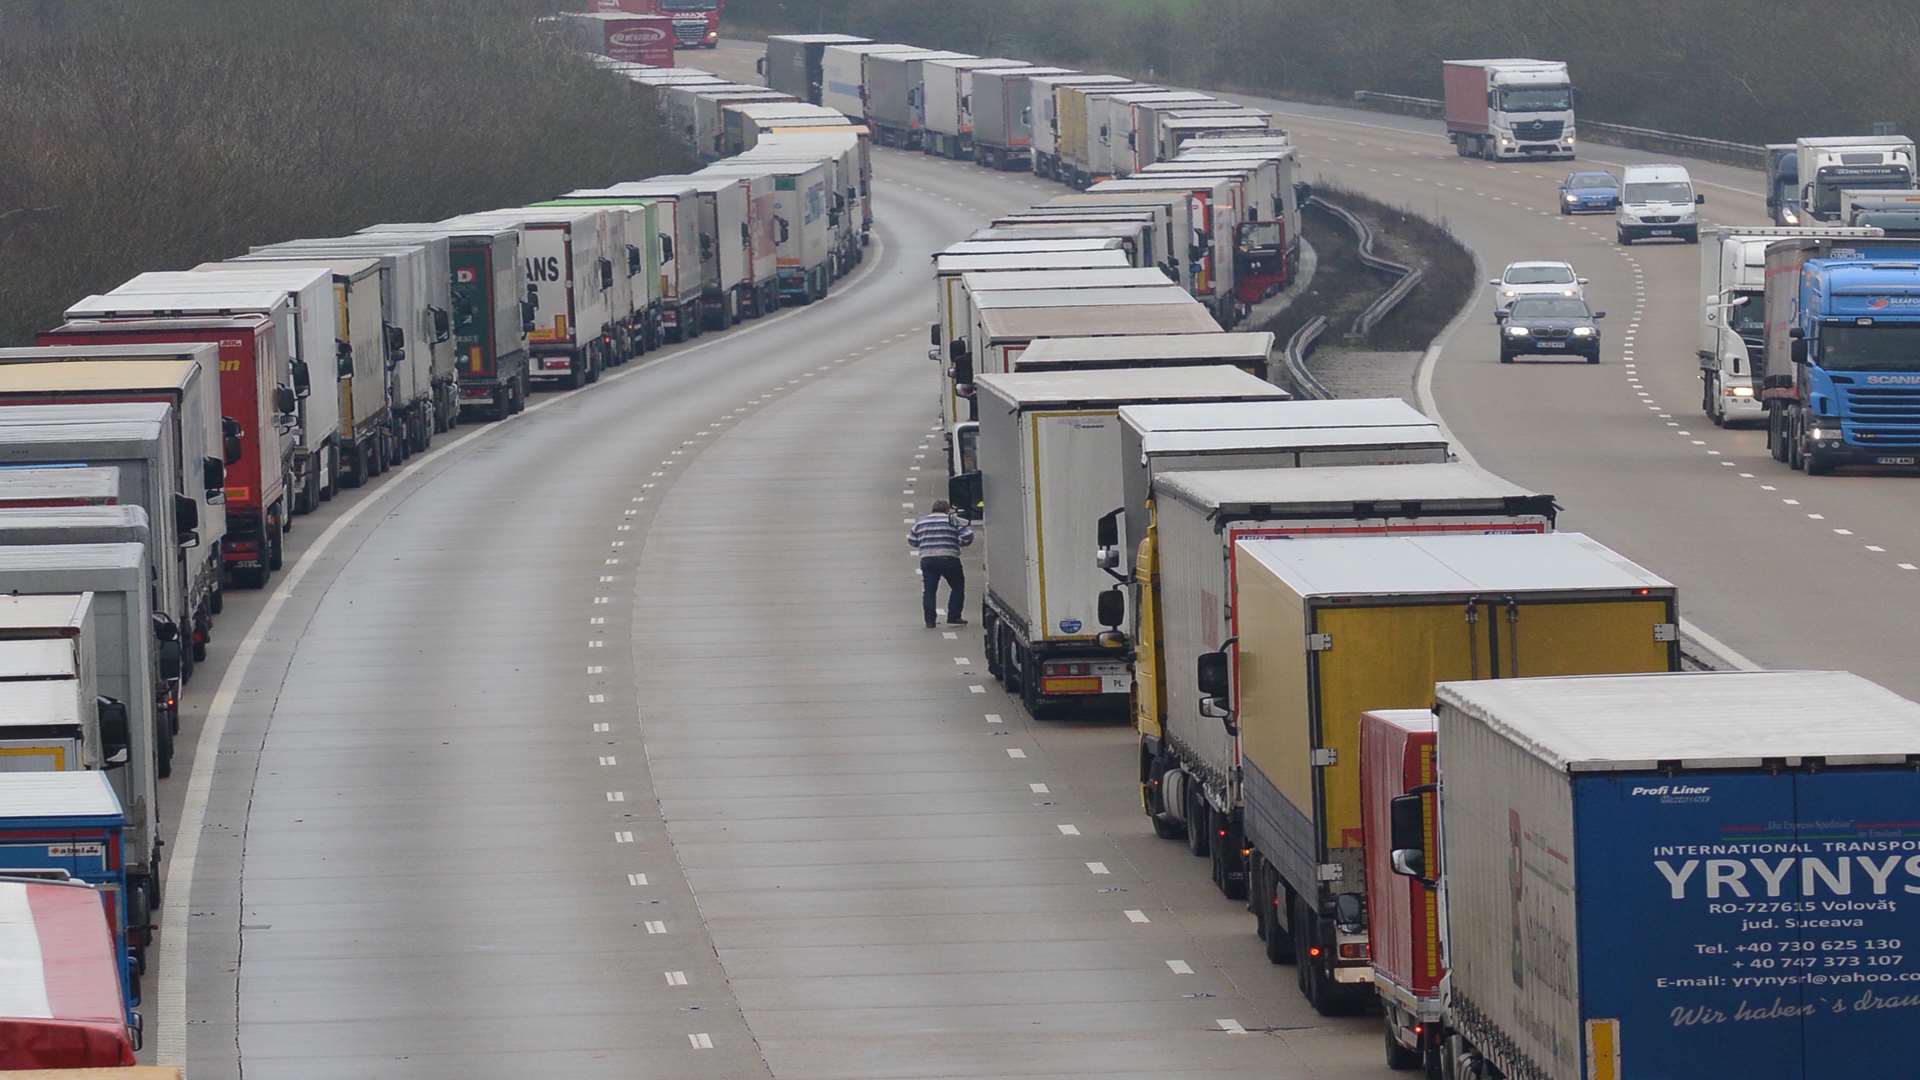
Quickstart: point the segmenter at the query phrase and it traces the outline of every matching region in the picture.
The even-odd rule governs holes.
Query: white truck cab
[[[1704,195],[1697,193],[1687,170],[1678,165],[1629,166],[1623,173],[1619,206],[1616,212],[1617,241],[1625,246],[1646,238],[1676,238],[1696,244],[1699,238],[1697,206],[1705,202]]]

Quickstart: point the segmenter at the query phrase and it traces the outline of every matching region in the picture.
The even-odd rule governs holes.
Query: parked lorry
[[[168,612],[183,627],[211,627],[210,604],[220,592],[219,570],[234,583],[261,587],[282,562],[285,530],[290,517],[289,492],[294,444],[289,429],[299,396],[284,349],[285,338],[271,317],[257,314],[203,314],[195,297],[136,296],[91,309],[94,317],[75,319],[36,337],[41,346],[174,345],[209,343],[218,345],[220,370],[219,405],[222,415],[237,421],[237,430],[223,430],[225,536],[203,538],[202,550],[176,562],[200,564],[217,555],[219,562],[207,572],[179,570],[181,590]],[[206,525],[192,508],[192,524],[171,505],[173,495],[190,501],[203,485],[201,463],[181,461],[171,447],[158,474],[168,479],[141,501],[157,524],[179,521],[179,541]],[[165,418],[142,417],[142,422],[159,425]],[[227,444],[227,433],[237,436],[238,446]],[[123,483],[135,483],[133,476],[123,475]]]
[[[1034,341],[1014,358],[1012,370],[1076,370],[1117,367],[1233,366],[1259,378],[1266,379],[1275,335],[1264,332],[1214,334],[1181,335],[1147,334],[1119,337],[1078,337],[1050,338]]]
[[[8,945],[4,952],[10,990],[0,1005],[0,1070],[33,1070],[40,1077],[73,1076],[41,1070],[84,1070],[85,1076],[135,1063],[141,1039],[142,1017],[133,1009],[122,940],[108,916],[111,894],[78,880],[36,877],[0,878],[0,924],[8,928]]]
[[[739,158],[740,164],[801,165],[824,159],[833,166],[832,188],[839,210],[830,213],[829,224],[833,228],[841,276],[863,261],[874,221],[871,176],[871,134],[862,126],[808,129],[785,128]]]
[[[1012,238],[980,238],[976,235],[954,243],[932,254],[936,260],[949,256],[969,256],[1050,252],[1085,252],[1110,250],[1119,252],[1128,265],[1133,265],[1130,252],[1119,238],[1070,236],[1056,239],[1049,236]]]
[[[967,57],[928,60],[922,67],[922,110],[925,124],[922,143],[923,152],[949,158],[971,160],[973,156],[972,90],[975,71],[991,69],[1026,69],[1033,66],[1023,61],[1000,58]]]
[[[821,159],[778,161],[756,155],[754,160],[734,159],[717,163],[706,170],[716,176],[741,180],[766,193],[760,225],[763,246],[771,246],[771,278],[755,286],[762,310],[770,311],[782,302],[807,303],[825,296],[831,283],[851,265],[843,260],[848,246],[840,231],[850,223],[844,198],[833,191],[835,164]]]
[[[1292,281],[1298,262],[1300,227],[1296,160],[1291,149],[1260,157],[1183,157],[1150,165],[1137,174],[1138,180],[1170,175],[1201,179],[1226,178],[1234,185],[1235,221],[1232,250],[1235,299],[1249,306],[1285,288]]]
[[[852,122],[834,110],[799,102],[748,102],[726,104],[722,109],[723,130],[722,147],[724,157],[738,155],[750,150],[780,130],[791,128],[852,127]]]
[[[261,268],[253,263],[213,263],[189,271],[142,272],[113,290],[109,297],[202,295],[201,303],[218,304],[222,312],[269,314],[284,331],[289,383],[296,388],[295,422],[292,426],[292,514],[311,513],[323,499],[330,499],[338,486],[337,448],[338,398],[332,374],[335,368],[334,303],[330,278],[323,270]],[[210,349],[199,359],[209,384],[217,388],[220,376],[216,353]],[[68,318],[87,317],[83,307],[69,310]],[[153,346],[148,354],[161,357],[163,346]],[[312,393],[312,379],[320,379],[320,393]],[[217,431],[209,445],[219,445]]]
[[[1445,1010],[1436,1064],[1446,1076],[1593,1080],[1630,1075],[1829,1079],[1901,1075],[1911,1069],[1902,1036],[1909,1006],[1900,986],[1918,978],[1902,943],[1915,925],[1906,842],[1885,829],[1886,809],[1912,800],[1920,705],[1849,672],[1728,672],[1441,683],[1435,690],[1439,791],[1407,793],[1392,808],[1389,859],[1397,871],[1429,880],[1440,892],[1439,927],[1446,970]]]
[[[1448,136],[1460,156],[1498,160],[1574,158],[1575,154],[1574,96],[1566,63],[1518,58],[1450,61],[1443,62],[1444,113]]]
[[[1396,872],[1391,842],[1395,801],[1411,794],[1414,801],[1400,803],[1410,824],[1418,809],[1423,843],[1432,835],[1431,801],[1422,797],[1436,789],[1438,774],[1435,719],[1431,709],[1385,709],[1367,711],[1360,716],[1359,753],[1365,907],[1372,983],[1383,1013],[1387,1064],[1399,1071],[1437,1063],[1445,1008],[1442,1001],[1444,970],[1438,891],[1421,880]]]
[[[1209,307],[1224,328],[1231,329],[1242,317],[1233,275],[1235,261],[1232,256],[1240,223],[1236,213],[1233,186],[1226,178],[1179,174],[1146,176],[1101,182],[1087,189],[1090,195],[1117,195],[1166,194],[1182,198],[1188,213],[1188,231],[1174,234],[1173,256],[1183,261],[1192,279],[1186,284],[1194,297]]]
[[[715,82],[677,83],[656,88],[673,130],[687,138],[703,160],[712,160],[723,155],[724,107],[728,104],[762,102],[791,102],[797,100],[790,96],[764,87],[719,81]]]
[[[675,34],[673,20],[663,15],[602,11],[560,13],[574,48],[583,52],[605,56],[613,60],[669,68],[674,65]]]
[[[1054,235],[1079,235],[1065,230],[1090,226],[1100,227],[1123,237],[1125,250],[1138,253],[1137,264],[1165,269],[1170,200],[1162,200],[1159,204],[1139,203],[1119,203],[1100,197],[1087,205],[1055,205],[1050,203],[1008,213],[990,222],[986,229],[1029,229],[1032,235],[1042,235],[1041,230],[1051,230]],[[1184,217],[1184,202],[1176,216]],[[1171,280],[1179,280],[1176,272],[1168,275]],[[974,235],[995,235],[989,232]]]
[[[252,249],[249,257],[301,256],[312,251],[376,258],[392,272],[384,278],[385,319],[400,330],[399,362],[390,372],[391,409],[396,413],[401,457],[428,449],[434,435],[457,423],[459,407],[458,369],[451,331],[451,262],[447,237],[426,233],[404,238],[386,234],[354,234],[343,237],[298,240]]]
[[[119,502],[119,479],[117,468],[67,465],[0,467],[0,511],[116,506]]]
[[[971,326],[966,299],[962,292],[962,276],[969,273],[990,272],[1123,268],[1130,265],[1117,240],[1102,246],[1063,250],[1021,250],[972,254],[938,254],[934,257],[935,309],[930,328],[929,358],[947,368],[952,342],[968,340]],[[950,388],[953,384],[949,371],[944,381]]]
[[[0,350],[0,406],[70,406],[135,402],[165,404],[167,411],[159,417],[175,474],[164,478],[165,490],[185,495],[194,505],[195,528],[178,536],[193,549],[183,553],[187,610],[192,613],[191,646],[193,661],[204,661],[215,612],[221,601],[222,551],[226,530],[225,501],[226,457],[218,404],[217,375],[207,375],[193,359],[166,362],[120,359],[81,359],[32,355],[39,350]],[[121,493],[129,506],[152,507],[151,493],[133,481]],[[61,409],[59,415],[77,419],[96,415],[83,410]],[[138,480],[114,465],[123,482]],[[0,412],[8,417],[31,415]],[[236,438],[232,450],[241,450]]]
[[[1103,99],[1098,107],[1105,155],[1102,162],[1105,173],[1119,179],[1128,176],[1152,159],[1150,139],[1154,111],[1166,115],[1218,111],[1243,111],[1243,106],[1194,91],[1165,90],[1140,94],[1117,95]]]
[[[1056,176],[1072,188],[1083,189],[1100,177],[1095,165],[1102,136],[1099,119],[1100,101],[1109,97],[1133,93],[1147,94],[1163,92],[1166,88],[1144,83],[1085,85],[1065,84],[1057,87],[1055,92],[1057,127],[1055,143],[1057,159]]]
[[[1142,151],[1151,158],[1147,163],[1170,160],[1197,144],[1203,144],[1214,137],[1233,136],[1252,138],[1263,136],[1273,132],[1270,115],[1262,111],[1243,109],[1224,109],[1198,112],[1175,112],[1156,121],[1154,142]]]
[[[0,547],[29,547],[38,544],[87,544],[136,543],[144,546],[152,540],[149,520],[142,507],[130,505],[82,505],[23,507],[0,501]],[[5,490],[4,481],[0,481],[0,492]],[[92,470],[111,473],[116,470]]]
[[[1901,190],[1880,189],[1864,190],[1846,189],[1841,192],[1841,210],[1839,221],[1847,226],[1876,228],[1886,235],[1911,239],[1920,238],[1920,190],[1909,189]]]
[[[972,157],[978,164],[995,169],[1029,170],[1032,166],[1032,130],[1039,113],[1033,108],[1031,79],[1037,76],[1070,76],[1078,73],[1063,68],[1044,66],[1027,66],[1014,68],[986,68],[971,72],[971,96],[966,108],[972,125]]]
[[[1920,243],[1892,238],[1806,236],[1776,241],[1765,250],[1765,345],[1754,362],[1753,379],[1767,412],[1768,444],[1774,459],[1817,476],[1843,465],[1910,467],[1920,464],[1920,354],[1910,343],[1920,327]]]
[[[1069,75],[1030,75],[1029,97],[1031,104],[1032,155],[1031,171],[1039,178],[1067,180],[1060,155],[1061,123],[1060,107],[1065,87],[1110,88],[1117,89],[1141,85],[1122,76],[1077,73]]]
[[[661,342],[658,249],[659,211],[654,201],[639,196],[609,196],[598,198],[572,196],[531,204],[538,209],[573,209],[596,208],[605,212],[609,220],[614,284],[609,296],[614,326],[614,360],[616,366],[655,348]]]
[[[613,361],[615,262],[616,251],[606,210],[596,207],[521,207],[457,216],[439,224],[459,228],[510,225],[521,230],[521,254],[530,298],[534,300],[534,328],[529,334],[529,379],[556,381],[573,390],[595,381]]]
[[[1319,1012],[1334,1012],[1372,997],[1364,887],[1359,757],[1359,715],[1369,709],[1414,707],[1432,700],[1435,682],[1464,678],[1515,679],[1540,675],[1675,671],[1679,664],[1676,599],[1671,585],[1583,535],[1381,536],[1341,539],[1243,539],[1236,544],[1232,649],[1208,652],[1199,691],[1236,731],[1250,903],[1273,961],[1296,960],[1300,990]],[[1223,821],[1230,858],[1238,862],[1240,832]],[[1180,547],[1169,531],[1164,549],[1171,555]]]
[[[85,655],[81,657],[80,640],[0,640],[0,737],[0,772],[48,772],[106,768],[111,757],[116,765],[124,764],[128,749],[124,730],[112,733],[118,742],[110,751],[103,741],[90,638],[84,639]]]
[[[823,104],[822,95],[826,79],[823,64],[827,47],[871,44],[871,39],[843,34],[789,34],[767,36],[765,56],[756,61],[756,68],[769,87],[816,105]]]
[[[1766,424],[1766,409],[1753,379],[1756,358],[1764,350],[1766,327],[1765,282],[1767,248],[1780,240],[1798,237],[1842,236],[1869,237],[1880,235],[1877,229],[1829,229],[1782,227],[1706,226],[1701,232],[1700,339],[1697,354],[1701,371],[1703,411],[1716,426]]]
[[[514,226],[451,228],[431,223],[388,223],[363,228],[362,234],[444,236],[448,242],[452,341],[454,348],[461,410],[486,409],[496,420],[524,409],[528,390],[528,335],[534,320],[534,297],[529,293],[520,256],[522,230]]]
[[[874,53],[866,57],[867,88],[869,108],[868,122],[879,145],[911,149],[920,148],[924,122],[920,107],[923,63],[928,60],[966,58],[968,54],[946,51],[924,49],[892,53]]]
[[[1266,537],[1296,541],[1319,537],[1358,537],[1413,533],[1542,533],[1551,529],[1556,511],[1552,498],[1519,487],[1468,464],[1444,462],[1444,449],[1432,449],[1430,433],[1399,442],[1376,430],[1361,433],[1358,448],[1339,436],[1316,440],[1314,429],[1238,438],[1272,447],[1241,468],[1152,473],[1144,515],[1147,543],[1135,553],[1132,576],[1148,584],[1139,590],[1141,615],[1127,636],[1135,650],[1149,653],[1148,673],[1134,705],[1141,730],[1140,776],[1146,811],[1162,837],[1186,836],[1192,854],[1211,857],[1212,880],[1231,898],[1247,896],[1249,865],[1240,853],[1251,828],[1243,813],[1247,797],[1236,731],[1185,681],[1201,656],[1219,651],[1245,633],[1243,585],[1247,567],[1239,542]],[[1110,563],[1118,563],[1117,527],[1107,524],[1100,535]],[[1315,904],[1319,893],[1290,868],[1285,881]],[[1131,504],[1123,506],[1129,537],[1143,533]],[[1303,447],[1311,447],[1313,467],[1292,467]],[[1288,703],[1289,708],[1318,708],[1310,703]]]
[[[675,44],[681,48],[718,48],[724,0],[591,0],[591,10],[665,16],[672,21]]]
[[[1841,222],[1840,192],[1846,189],[1864,190],[1871,189],[1900,190],[1915,187],[1915,142],[1904,135],[1800,138],[1796,142],[1797,175],[1800,213],[1812,222]]]
[[[684,180],[629,182],[602,189],[580,189],[561,196],[562,200],[580,199],[589,204],[606,197],[651,199],[655,205],[658,229],[655,239],[658,252],[661,335],[668,342],[681,342],[701,335],[704,323],[701,309],[705,295],[706,263],[712,263],[718,280],[718,252],[712,249],[712,236],[702,231],[703,195],[695,184]],[[529,285],[530,298],[535,290]]]
[[[660,197],[669,192],[677,203],[676,213],[690,214],[692,247],[675,246],[676,257],[690,260],[680,267],[684,295],[686,275],[698,267],[698,301],[693,334],[682,331],[682,338],[733,326],[742,318],[743,302],[750,306],[753,288],[749,189],[742,178],[703,174],[662,176],[636,182],[624,182],[599,192],[570,192],[563,200],[604,198],[608,195]],[[676,230],[684,225],[676,220]]]
[[[828,45],[823,49],[821,62],[822,86],[819,104],[835,109],[858,123],[867,123],[869,118],[866,65],[868,56],[881,53],[903,53],[921,51],[918,47],[903,44],[866,42]]]
[[[1272,400],[1286,392],[1233,368],[1222,368],[1144,369],[982,375],[974,382],[985,403],[980,411],[979,472],[956,475],[950,482],[957,511],[974,518],[990,507],[996,518],[988,533],[982,625],[990,671],[1035,714],[1055,703],[1122,702],[1131,685],[1126,656],[1099,641],[1105,575],[1086,557],[1093,547],[1096,518],[1120,500],[1118,408],[1125,404],[1185,401]]]
[[[30,547],[0,547],[0,583],[9,593],[0,597],[0,639],[12,641],[55,641],[71,648],[78,668],[92,670],[94,718],[99,727],[105,768],[79,773],[0,773],[0,784],[14,783],[17,776],[78,776],[92,779],[47,782],[47,790],[82,791],[102,788],[113,800],[115,814],[114,903],[124,905],[114,920],[138,960],[151,944],[155,910],[160,904],[162,833],[156,786],[171,753],[174,732],[155,704],[171,692],[156,664],[156,630],[148,600],[144,552],[134,543],[113,544],[47,544]],[[0,864],[12,869],[34,868],[10,850],[5,824],[0,824],[0,855],[14,855]],[[78,864],[65,867],[73,876],[93,881]],[[10,816],[0,810],[0,823]]]

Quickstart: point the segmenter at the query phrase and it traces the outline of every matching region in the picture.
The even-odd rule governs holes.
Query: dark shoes
[[[947,625],[962,626],[968,625],[968,621],[964,618],[949,618],[947,621]]]

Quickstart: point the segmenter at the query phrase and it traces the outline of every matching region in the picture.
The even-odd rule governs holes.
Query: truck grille
[[[1557,141],[1561,136],[1564,126],[1561,121],[1519,121],[1512,126],[1516,139],[1527,141]]]
[[[1920,447],[1920,387],[1842,387],[1847,409],[1849,434],[1858,442],[1871,446]]]
[[[693,44],[698,45],[704,42],[708,27],[707,20],[702,19],[674,19],[674,26],[677,43],[683,45]]]

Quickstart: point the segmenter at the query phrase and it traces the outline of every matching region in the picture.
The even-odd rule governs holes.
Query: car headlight
[[[1515,298],[1517,295],[1516,291],[1512,290],[1503,290],[1501,295],[1505,298],[1510,300]]]
[[[1584,326],[1573,328],[1571,332],[1574,337],[1590,337],[1595,335],[1595,328]]]
[[[1577,294],[1576,290],[1572,289],[1566,289],[1562,291],[1563,297],[1571,298],[1576,296]]]
[[[1517,338],[1522,337],[1530,336],[1530,329],[1522,326],[1508,326],[1505,331],[1508,336]]]
[[[1576,194],[1568,193],[1564,195],[1564,200],[1569,203],[1574,203],[1579,201],[1579,197]]]
[[[1791,207],[1782,207],[1781,214],[1783,220],[1787,225],[1796,226],[1800,223],[1798,216]]]

